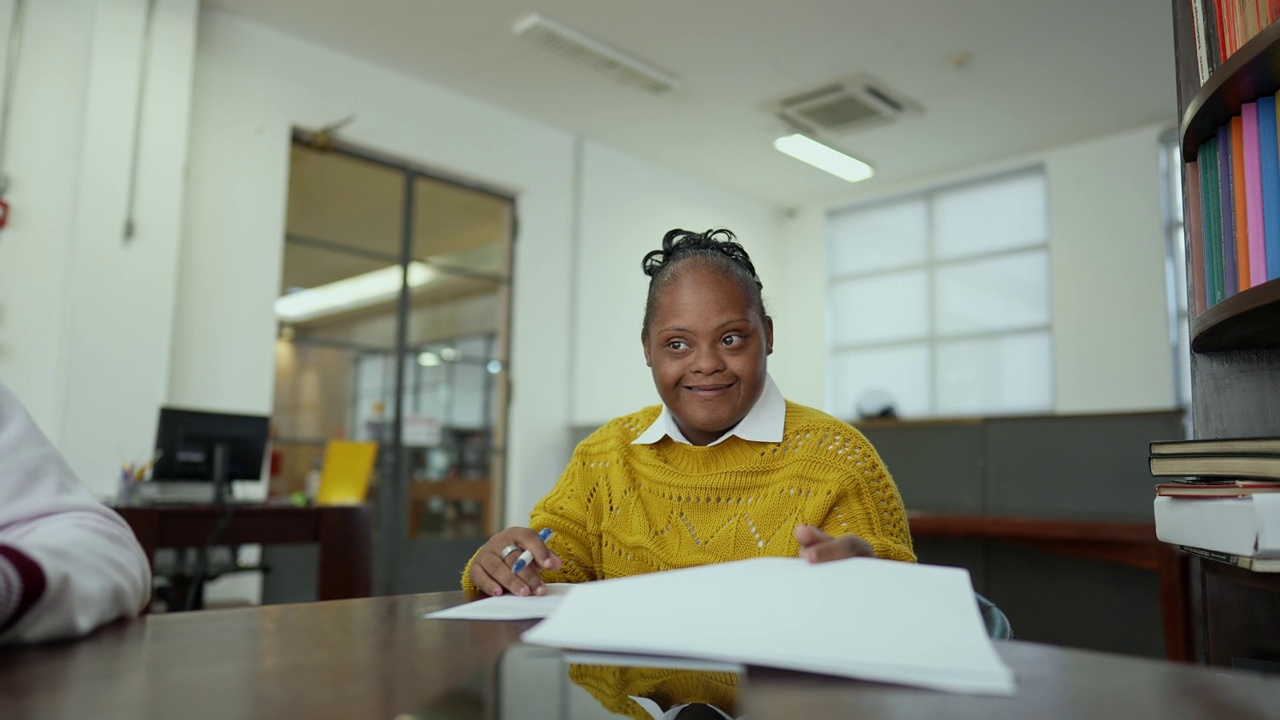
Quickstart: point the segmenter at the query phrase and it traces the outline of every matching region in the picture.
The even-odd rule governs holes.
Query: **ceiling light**
[[[868,164],[801,134],[797,133],[777,138],[774,142],[774,147],[781,152],[850,182],[857,182],[871,178],[874,174],[873,168]]]
[[[487,362],[486,367],[487,372],[490,374],[496,375],[502,371],[503,365],[501,361],[495,359]]]
[[[395,265],[326,284],[289,293],[278,298],[274,304],[275,314],[280,320],[290,322],[302,322],[337,313],[374,305],[395,299],[400,291],[402,280],[401,266]],[[435,271],[424,263],[415,261],[408,265],[408,283],[411,289],[425,285],[437,276]]]
[[[417,358],[418,365],[425,367],[435,367],[440,365],[442,361],[440,356],[434,352],[426,351],[419,354]]]
[[[444,361],[451,362],[455,362],[459,359],[460,355],[459,351],[455,348],[447,347],[440,350],[440,356]]]

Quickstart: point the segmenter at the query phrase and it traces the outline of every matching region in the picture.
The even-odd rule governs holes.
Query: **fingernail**
[[[520,595],[528,597],[529,593],[529,592],[528,588],[522,588],[520,591]]]
[[[500,596],[503,592],[501,588],[497,588],[493,590],[492,591],[492,595],[496,597],[496,596]]]
[[[541,596],[545,595],[546,593],[545,587],[541,586],[535,590],[535,594]]]

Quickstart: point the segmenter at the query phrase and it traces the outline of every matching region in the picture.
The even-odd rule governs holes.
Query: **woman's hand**
[[[519,596],[544,595],[546,590],[540,576],[541,569],[553,570],[561,568],[562,560],[548,549],[537,533],[528,528],[510,527],[492,536],[477,553],[470,568],[470,579],[481,592],[491,596],[501,595],[505,591]],[[533,558],[519,574],[512,573],[511,569],[525,549],[530,551]]]
[[[811,563],[817,563],[853,557],[876,557],[873,547],[860,537],[850,535],[835,537],[830,536],[813,526],[801,524],[796,527],[794,535],[800,546],[799,556]]]

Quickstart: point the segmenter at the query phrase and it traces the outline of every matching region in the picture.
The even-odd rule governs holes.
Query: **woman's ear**
[[[773,351],[774,338],[773,337],[773,321],[771,317],[766,315],[764,318],[766,346],[766,354],[771,355]]]
[[[650,349],[647,342],[648,338],[646,333],[642,331],[641,336],[642,347],[645,359],[645,363],[647,367],[652,367],[650,353]]]

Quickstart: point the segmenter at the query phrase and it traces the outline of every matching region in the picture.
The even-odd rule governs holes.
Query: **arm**
[[[470,594],[478,591],[472,576],[472,567],[486,554],[499,554],[501,549],[518,537],[547,528],[553,532],[546,545],[561,561],[556,569],[536,568],[522,572],[522,576],[532,573],[540,577],[542,582],[582,582],[596,579],[595,566],[596,550],[599,546],[598,524],[590,521],[588,508],[579,500],[586,496],[581,486],[583,461],[578,450],[552,491],[537,504],[532,512],[529,528],[510,528],[497,534],[482,546],[467,564],[462,576],[462,588]],[[510,565],[513,559],[509,557],[504,564]],[[488,562],[491,566],[496,558],[489,558]],[[532,538],[521,545],[532,543]]]
[[[812,562],[817,562],[856,556],[869,556],[916,563],[905,509],[897,487],[884,464],[869,443],[859,434],[855,434],[861,445],[858,462],[843,475],[840,492],[820,527],[800,526],[796,529],[796,538],[802,548],[801,554]]]
[[[94,499],[8,389],[0,385],[0,643],[34,642],[82,635],[107,622],[139,612],[149,599],[151,579],[148,561],[128,525],[117,514]]]

